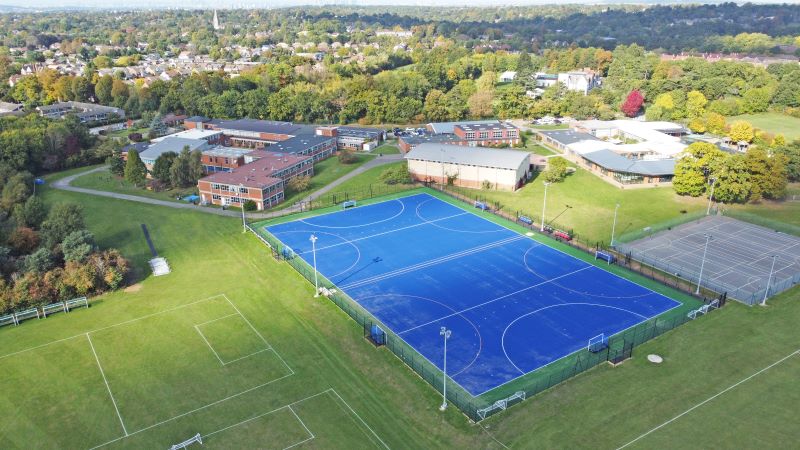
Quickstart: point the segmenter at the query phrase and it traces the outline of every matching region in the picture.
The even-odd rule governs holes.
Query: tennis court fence
[[[470,205],[477,201],[487,204],[490,208],[485,211],[527,229],[531,232],[547,236],[573,248],[594,256],[598,250],[614,255],[616,264],[642,276],[680,291],[699,300],[706,298],[716,298],[726,295],[748,304],[746,300],[735,296],[724,286],[703,282],[700,294],[695,294],[697,280],[685,275],[688,271],[676,270],[662,270],[652,261],[635,252],[623,251],[619,244],[623,238],[628,242],[644,236],[705,217],[705,211],[683,215],[676,219],[652,226],[646,231],[639,231],[625,235],[616,241],[617,245],[613,248],[604,241],[587,241],[572,229],[553,222],[545,222],[545,232],[541,231],[541,221],[537,222],[537,215],[527,211],[506,212],[501,203],[487,199],[472,190],[463,190],[452,186],[431,185],[428,186],[453,198]],[[792,279],[772,283],[770,292],[780,292],[776,289],[786,284],[791,287]],[[756,294],[753,298],[761,298]],[[760,295],[763,297],[763,289]]]
[[[501,411],[523,399],[527,399],[605,362],[617,364],[631,357],[635,347],[679,326],[690,320],[687,313],[696,307],[685,304],[658,317],[639,324],[610,338],[606,348],[598,352],[591,352],[587,349],[581,350],[519,378],[478,396],[473,396],[449,377],[445,381],[442,371],[398,336],[392,330],[350,297],[336,288],[330,281],[318,273],[322,293],[358,324],[363,329],[370,330],[374,324],[379,326],[385,334],[384,345],[400,359],[414,372],[440,393],[446,381],[448,402],[454,405],[471,420],[477,422]],[[262,227],[255,229],[248,227],[268,247],[275,258],[286,262],[313,285],[314,281],[314,270],[308,263],[291,251]],[[703,301],[710,303],[711,299]]]

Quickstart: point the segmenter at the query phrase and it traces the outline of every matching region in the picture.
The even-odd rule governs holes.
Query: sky
[[[195,0],[190,3],[192,8],[260,8],[311,5],[340,4],[349,5],[430,5],[429,0]],[[47,9],[56,8],[88,7],[93,8],[132,8],[141,9],[174,7],[177,3],[173,0],[119,0],[112,2],[114,6],[109,6],[109,0],[0,0],[0,5]],[[537,4],[551,4],[584,3],[589,4],[606,3],[610,4],[619,3],[720,3],[717,1],[689,0],[666,0],[660,2],[656,0],[506,0],[497,1],[487,0],[471,0],[467,3],[463,0],[438,0],[435,5],[442,6],[488,6]],[[800,0],[785,0],[781,1],[769,0],[750,0],[756,3],[800,3]],[[182,8],[188,6],[181,3]]]

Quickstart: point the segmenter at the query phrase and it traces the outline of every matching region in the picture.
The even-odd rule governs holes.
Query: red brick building
[[[198,187],[202,201],[213,204],[226,206],[230,205],[239,207],[244,201],[251,200],[255,202],[258,210],[268,209],[284,200],[285,181],[293,177],[305,175],[313,176],[313,159],[308,156],[297,156],[265,151],[255,151],[248,154],[245,158],[253,161],[232,169],[230,172],[224,171],[216,172],[199,180]]]
[[[502,122],[497,123],[475,124],[458,124],[453,127],[454,135],[473,146],[488,146],[507,145],[512,146],[520,143],[520,139],[519,130],[513,125]]]

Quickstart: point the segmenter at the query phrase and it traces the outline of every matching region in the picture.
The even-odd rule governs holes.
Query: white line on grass
[[[784,362],[792,357],[800,354],[800,349],[798,349],[786,356],[775,362],[732,385],[681,413],[659,425],[644,433],[634,439],[619,447],[617,450],[625,448],[649,435],[654,432],[668,425],[687,414],[711,401],[744,383],[774,367]]]
[[[81,333],[76,335],[61,339],[56,340],[43,344],[25,349],[3,355],[0,355],[0,359],[2,359],[19,354],[34,350],[69,340],[81,337],[87,334],[93,333],[116,327],[138,321],[147,318],[166,313],[207,301],[220,297],[224,297],[224,294],[217,294],[217,295],[190,303],[181,305],[158,312],[150,314],[126,321]]]
[[[259,350],[250,354],[240,357],[230,361],[227,361],[223,362],[223,366],[228,365],[233,363],[250,357],[267,351],[274,350],[271,348],[264,348],[266,349]]]
[[[129,436],[132,436],[164,424],[216,405],[231,399],[238,397],[256,390],[276,382],[293,375],[293,373],[290,373],[269,381],[262,384],[213,402],[186,412],[173,417],[151,425],[136,431],[106,442],[91,448],[93,450],[117,442]]]
[[[100,372],[118,417],[123,430],[125,434],[125,437],[129,435],[126,428],[117,405],[101,364],[90,337],[89,333],[86,333],[85,335],[89,343],[97,363]]]
[[[290,372],[290,375],[295,373],[293,369],[287,364],[281,356],[269,343],[263,336],[241,312],[231,300],[225,294],[221,294],[228,302],[237,312],[242,318],[267,346],[269,348],[273,351],[278,358]]]
[[[307,439],[286,447],[285,446],[284,450],[288,450],[288,449],[309,441],[315,438],[315,436],[310,430],[291,406],[291,404],[286,406],[300,423],[309,435],[310,437]]]
[[[382,446],[388,450],[389,447],[378,435],[364,420],[341,396],[335,389],[332,388],[328,390],[336,395],[344,404],[361,422],[375,437],[382,445]]]
[[[225,362],[221,359],[219,355],[213,348],[210,343],[199,328],[198,325],[193,326],[202,339],[204,341],[215,356],[217,358],[221,365],[225,366]]]

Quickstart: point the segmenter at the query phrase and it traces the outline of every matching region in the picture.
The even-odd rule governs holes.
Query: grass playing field
[[[732,123],[737,120],[744,120],[750,123],[755,127],[773,134],[783,134],[789,140],[800,138],[800,119],[780,113],[767,112],[767,113],[748,114],[726,118],[728,124]]]
[[[284,263],[276,262],[253,235],[244,235],[235,219],[43,189],[46,202],[73,201],[83,204],[88,223],[101,245],[118,247],[136,264],[139,282],[130,289],[96,298],[92,307],[0,330],[0,356],[61,340],[66,340],[0,359],[0,442],[4,448],[89,448],[124,436],[123,421],[130,435],[109,445],[124,448],[165,448],[200,431],[211,448],[283,448],[287,446],[329,448],[438,448],[617,448],[662,425],[632,444],[631,448],[788,448],[800,440],[795,418],[800,370],[796,325],[800,319],[800,291],[796,288],[771,300],[767,308],[746,308],[735,303],[634,349],[634,358],[618,367],[600,366],[475,426],[454,409],[439,413],[440,396],[386,350],[376,350],[347,316],[323,297],[313,299],[311,286]],[[174,272],[164,277],[146,278],[147,247],[138,224],[147,223],[158,251],[169,260]],[[649,352],[663,355],[666,362],[655,367],[644,359]],[[259,333],[271,348],[224,366],[214,353],[224,362],[264,349]],[[225,297],[189,304],[223,293]]]

